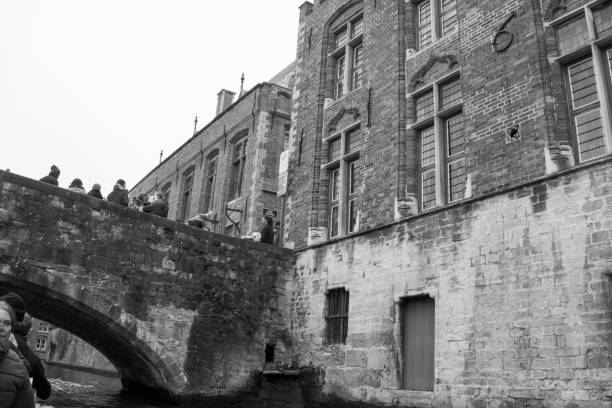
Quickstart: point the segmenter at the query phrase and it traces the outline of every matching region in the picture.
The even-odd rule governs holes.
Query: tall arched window
[[[330,48],[331,52],[330,57],[333,63],[333,70],[332,74],[333,84],[333,98],[336,99],[341,97],[345,94],[361,87],[363,83],[363,18],[362,13],[352,17],[334,28],[332,32],[332,43]]]

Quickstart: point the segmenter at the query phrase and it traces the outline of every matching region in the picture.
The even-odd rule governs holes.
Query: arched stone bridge
[[[154,389],[173,396],[208,395],[235,395],[252,390],[264,365],[265,344],[276,343],[276,357],[283,359],[288,347],[287,322],[284,312],[289,310],[285,287],[294,267],[291,251],[211,233],[122,207],[0,170],[0,293],[15,291],[24,297],[31,315],[54,324],[75,334],[101,351],[116,366],[127,389]]]

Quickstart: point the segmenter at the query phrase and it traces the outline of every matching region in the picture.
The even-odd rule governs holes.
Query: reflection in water
[[[53,389],[51,397],[45,401],[40,401],[38,406],[42,408],[74,408],[78,407],[105,408],[166,408],[170,405],[146,401],[121,394],[121,383],[119,378],[106,376],[57,366],[47,366],[46,372]]]

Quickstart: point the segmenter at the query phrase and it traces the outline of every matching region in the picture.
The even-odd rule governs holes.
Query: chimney
[[[218,115],[222,112],[229,106],[232,104],[235,93],[225,89],[223,89],[217,94],[218,98],[216,111],[216,115]]]

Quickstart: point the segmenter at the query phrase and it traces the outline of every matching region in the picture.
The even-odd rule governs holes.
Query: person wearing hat
[[[94,183],[91,190],[87,193],[87,195],[95,198],[102,199],[103,199],[103,195],[101,193],[101,185],[97,183]]]
[[[38,357],[30,347],[27,342],[26,337],[31,327],[31,321],[26,313],[26,305],[22,298],[16,293],[10,292],[0,297],[0,301],[7,303],[13,309],[15,317],[12,332],[17,344],[18,351],[24,358],[24,362],[28,370],[29,376],[33,378],[32,386],[36,391],[36,395],[42,399],[46,399],[50,396],[51,390],[51,386],[45,375],[42,363]]]
[[[129,202],[128,193],[125,184],[125,180],[119,179],[116,183],[114,187],[112,192],[107,196],[107,201],[118,204],[124,206],[128,206]]]
[[[71,183],[68,189],[82,194],[86,194],[86,190],[84,189],[82,181],[78,178],[75,178]]]
[[[53,165],[52,164],[49,175],[46,176],[40,179],[39,181],[58,186],[58,178],[60,174],[60,170],[57,166]]]

